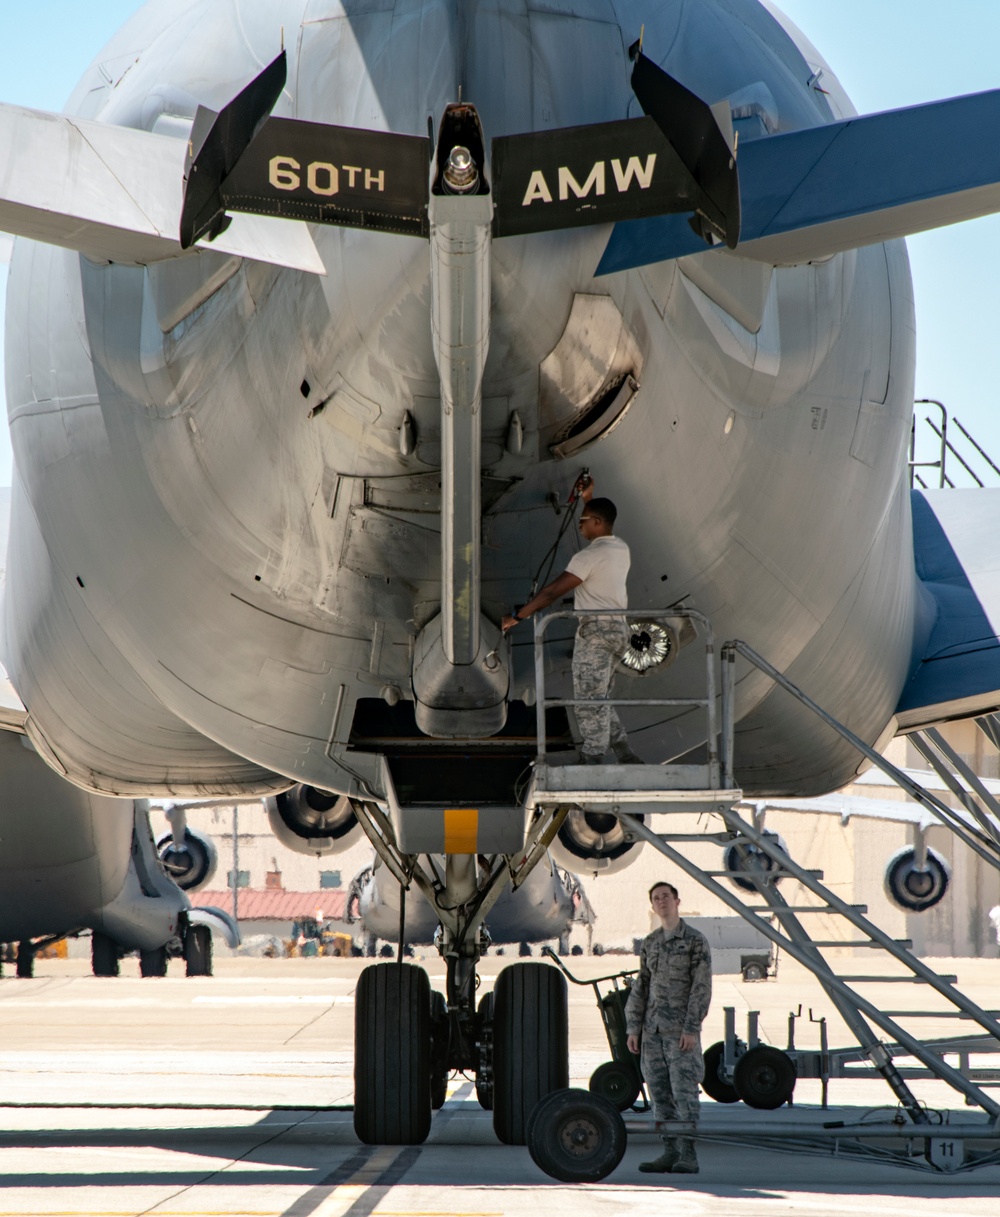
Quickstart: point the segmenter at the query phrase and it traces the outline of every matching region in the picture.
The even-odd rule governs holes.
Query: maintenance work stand
[[[866,906],[848,903],[824,885],[822,872],[800,867],[758,817],[741,806],[742,792],[734,781],[734,700],[737,658],[758,669],[839,734],[978,853],[1000,868],[1000,807],[968,773],[950,774],[949,787],[961,796],[963,816],[871,749],[744,642],[728,641],[718,651],[709,619],[694,609],[628,610],[628,622],[655,623],[683,617],[696,626],[705,652],[704,696],[684,699],[607,698],[614,705],[704,708],[707,745],[704,764],[630,765],[553,765],[545,752],[545,713],[551,706],[598,705],[600,701],[546,696],[543,642],[554,621],[602,614],[562,610],[535,618],[538,753],[527,797],[529,808],[546,817],[574,807],[615,817],[627,841],[644,841],[814,975],[857,1043],[831,1051],[823,1020],[819,1051],[796,1049],[794,1015],[785,1049],[758,1042],[756,1015],[751,1015],[745,1040],[736,1036],[735,1011],[727,1011],[725,1040],[707,1050],[705,1092],[717,1100],[772,1112],[789,1101],[798,1076],[822,1081],[824,1106],[764,1117],[741,1108],[731,1119],[658,1125],[631,1110],[639,1091],[630,1084],[611,1027],[628,974],[620,974],[607,1005],[594,984],[613,1055],[603,1086],[553,1092],[539,1102],[528,1123],[528,1148],[541,1169],[563,1181],[595,1181],[605,1177],[622,1160],[629,1130],[732,1140],[806,1152],[877,1158],[934,1171],[963,1171],[1000,1162],[1000,1101],[985,1090],[1000,1083],[1000,1069],[973,1065],[973,1060],[1000,1051],[1000,1021],[957,989],[955,976],[939,975],[911,952],[911,941],[891,938],[868,918]],[[832,1118],[825,1105],[830,1078],[879,1075],[889,1087],[897,1107],[891,1121],[853,1125]],[[940,1079],[962,1096],[964,1112],[930,1112],[914,1095],[907,1081],[916,1077]],[[930,999],[886,1010],[863,994],[872,981],[900,983],[902,989],[931,995]],[[906,879],[916,900],[934,880],[930,858],[920,836]],[[831,950],[846,947],[871,950],[885,965],[872,973],[854,973]],[[721,870],[707,870],[690,860],[683,847],[694,842],[715,842],[725,851]],[[918,1030],[929,1017],[964,1021],[969,1031],[953,1038],[928,1040]],[[670,832],[670,816],[689,811],[705,813],[712,826],[701,834]],[[816,938],[807,929],[809,918],[821,913],[845,923],[844,937]],[[941,740],[934,742],[934,758],[943,765]]]

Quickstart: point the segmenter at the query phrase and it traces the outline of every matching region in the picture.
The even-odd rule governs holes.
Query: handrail
[[[709,618],[698,609],[679,607],[675,608],[592,610],[561,609],[534,617],[534,649],[536,688],[536,721],[538,761],[545,762],[547,736],[545,714],[547,708],[557,706],[704,706],[706,711],[708,765],[710,784],[713,789],[720,787],[719,747],[716,714],[715,636]],[[545,692],[544,639],[549,626],[555,621],[569,619],[579,620],[601,618],[661,621],[680,618],[696,621],[702,626],[705,634],[706,674],[706,696],[701,698],[547,698]],[[731,746],[723,751],[731,758]]]
[[[731,640],[722,645],[721,652],[724,673],[738,653],[814,713],[833,730],[851,744],[902,789],[954,832],[964,843],[992,866],[998,867],[996,855],[985,849],[955,822],[956,814],[954,810],[911,778],[847,728],[814,701],[803,691],[750,646],[741,640]]]
[[[926,461],[918,463],[915,459],[916,435],[916,416],[914,415],[911,422],[910,458],[909,462],[910,474],[910,487],[913,488],[914,470],[919,467],[938,468],[940,472],[939,488],[944,488],[946,481],[946,459],[948,443],[947,438],[948,412],[943,403],[934,399],[919,399],[913,404],[918,405],[935,405],[941,410],[942,418],[940,431],[931,424],[941,441],[939,460],[932,462]],[[924,420],[930,424],[929,419]]]
[[[911,490],[917,482],[922,490],[928,487],[917,471],[923,469],[938,470],[938,488],[955,488],[955,483],[948,471],[948,456],[952,457],[952,470],[956,461],[978,487],[984,488],[986,484],[983,477],[974,469],[972,464],[978,457],[993,474],[1000,477],[1000,465],[992,459],[983,447],[957,417],[950,418],[944,403],[935,399],[919,399],[914,402],[914,407],[927,405],[937,407],[941,414],[940,425],[936,424],[929,416],[924,415],[922,422],[937,438],[938,456],[937,460],[916,460],[918,416],[916,412],[912,415],[908,465]],[[958,433],[973,451],[966,450],[965,454],[956,446]],[[949,428],[957,428],[957,432]]]

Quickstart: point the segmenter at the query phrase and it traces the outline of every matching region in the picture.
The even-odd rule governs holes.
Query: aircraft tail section
[[[1000,489],[914,491],[912,495],[915,563],[923,600],[913,669],[895,712],[901,731],[920,729],[942,721],[982,714],[1000,708],[1000,551],[997,534],[1000,517]]]

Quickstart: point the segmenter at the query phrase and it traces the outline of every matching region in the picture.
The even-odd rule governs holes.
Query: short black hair
[[[611,500],[606,498],[595,498],[586,504],[586,511],[590,514],[599,518],[610,527],[614,526],[617,516],[617,508]]]
[[[658,881],[652,885],[652,886],[649,890],[648,896],[651,902],[652,895],[654,891],[661,887],[665,887],[669,889],[675,899],[679,899],[679,893],[675,886],[664,881]]]

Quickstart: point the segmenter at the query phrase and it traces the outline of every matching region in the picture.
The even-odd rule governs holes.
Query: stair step
[[[960,1010],[950,1011],[893,1010],[886,1010],[882,1012],[888,1017],[896,1018],[900,1017],[915,1018],[966,1019],[971,1020],[976,1016]],[[986,1010],[983,1012],[995,1018],[1000,1016],[1000,1010]]]
[[[813,946],[823,948],[841,947],[886,949],[882,944],[872,939],[856,940],[813,940],[811,942]],[[892,939],[895,945],[906,950],[911,950],[914,942],[910,939]]]
[[[797,878],[796,874],[788,871],[778,870],[757,872],[753,871],[743,872],[735,872],[728,870],[707,870],[702,873],[710,877],[732,879],[745,877],[750,879],[755,875],[769,880],[787,878]],[[810,869],[803,872],[821,881],[824,877],[824,871],[816,869]]]
[[[866,982],[879,983],[904,983],[927,984],[932,983],[923,977],[914,975],[906,976],[860,975],[839,975],[839,979],[846,983],[862,983]],[[950,984],[957,984],[957,975],[937,975],[939,981]]]
[[[752,905],[746,905],[747,909],[754,912],[761,912],[774,914],[785,912],[796,914],[816,913],[836,914],[840,911],[830,906],[765,905],[756,906]],[[865,904],[852,904],[847,907],[860,914],[867,914],[869,907]]]

